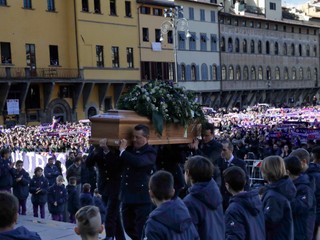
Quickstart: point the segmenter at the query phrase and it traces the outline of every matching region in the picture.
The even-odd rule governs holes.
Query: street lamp
[[[173,31],[173,37],[174,57],[174,65],[175,79],[175,83],[179,82],[178,81],[178,71],[177,64],[178,66],[177,57],[177,31],[184,31],[187,38],[191,37],[189,30],[188,20],[187,19],[183,17],[183,6],[175,6],[174,8],[164,9],[164,16],[165,18],[169,18],[169,20],[164,21],[161,25],[161,35],[160,40],[162,43],[163,39],[163,35],[168,33],[169,31]]]

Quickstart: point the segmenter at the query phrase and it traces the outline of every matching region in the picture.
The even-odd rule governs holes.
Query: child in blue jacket
[[[303,170],[301,162],[299,158],[294,156],[289,157],[285,159],[286,168],[289,174],[289,176],[292,180],[297,190],[296,196],[291,201],[291,205],[293,217],[294,227],[294,240],[313,240],[313,235],[316,217],[316,201],[314,191],[315,186],[312,178],[311,182],[309,177],[306,173],[302,173]]]
[[[288,176],[286,170],[284,160],[279,156],[270,156],[263,159],[261,167],[261,171],[264,178],[268,183],[265,187],[264,192],[262,196],[262,200],[264,211],[266,231],[266,240],[294,240],[294,227],[292,215],[291,205],[290,203],[294,198],[296,194],[296,189],[292,181]]]
[[[29,190],[29,191],[32,195],[31,200],[33,205],[33,209],[34,217],[38,217],[38,208],[40,208],[40,214],[41,218],[45,218],[45,205],[47,202],[47,197],[48,185],[49,185],[48,181],[43,175],[43,169],[40,167],[36,167],[34,171],[34,175],[30,183]]]
[[[201,239],[211,240],[220,239],[224,239],[225,233],[225,229],[223,209],[222,201],[223,201],[219,188],[213,178],[214,172],[214,167],[210,160],[199,155],[188,158],[185,164],[185,179],[187,184],[192,186],[189,189],[189,193],[183,200],[189,210],[191,217]]]
[[[56,178],[56,183],[49,187],[48,194],[48,209],[52,216],[52,220],[59,221],[63,221],[63,215],[65,203],[67,202],[67,191],[64,185],[63,186],[64,179],[61,175]]]
[[[230,199],[228,209],[227,207],[225,215],[226,233],[226,240],[242,239],[253,240],[258,240],[265,239],[265,229],[264,214],[262,206],[262,203],[256,190],[252,191],[244,191],[246,183],[246,174],[243,169],[237,166],[232,166],[224,170],[223,174],[225,185],[227,190],[232,196]]]
[[[173,240],[199,240],[199,237],[187,208],[180,198],[173,198],[175,190],[174,189],[173,177],[171,173],[161,170],[151,176],[149,183],[149,192],[151,200],[157,207],[156,209],[151,212],[145,225],[142,239]]]
[[[23,167],[23,162],[22,160],[18,160],[15,164],[16,168],[13,174],[13,193],[17,198],[19,202],[19,207],[18,211],[20,215],[26,215],[26,205],[27,199],[29,195],[29,185],[31,180],[29,174],[30,173],[27,173]]]
[[[67,190],[68,198],[67,202],[67,206],[69,214],[69,219],[70,223],[76,223],[75,215],[76,213],[80,208],[80,196],[76,186],[77,185],[77,181],[76,177],[70,177],[69,179],[69,183],[66,188]]]
[[[94,205],[93,198],[91,194],[91,185],[89,183],[85,183],[83,186],[83,190],[81,194],[80,195],[80,206],[82,207],[90,205]]]
[[[94,191],[93,202],[95,206],[99,208],[100,213],[101,217],[101,221],[103,225],[104,224],[106,216],[106,208],[102,200],[102,198],[100,194],[99,193],[98,189],[97,187]]]

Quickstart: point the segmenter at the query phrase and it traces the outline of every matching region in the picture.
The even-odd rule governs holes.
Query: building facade
[[[57,0],[40,1],[30,0],[21,1],[8,0],[0,2],[0,19],[7,24],[0,24],[0,53],[1,57],[0,68],[0,124],[35,124],[51,122],[52,116],[59,117],[62,122],[86,118],[114,107],[121,93],[131,86],[140,81],[140,64],[138,44],[139,43],[137,10],[135,1],[121,1],[113,0],[103,1],[75,0],[71,1]]]

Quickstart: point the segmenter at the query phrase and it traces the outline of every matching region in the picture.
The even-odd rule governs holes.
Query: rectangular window
[[[200,50],[203,51],[207,51],[207,37],[206,33],[201,33],[200,36]]]
[[[26,63],[28,67],[32,67],[31,68],[36,66],[36,61],[35,48],[35,44],[27,44],[25,45],[26,49]]]
[[[205,10],[204,9],[200,9],[200,21],[205,21]]]
[[[183,32],[178,32],[178,49],[183,50],[185,50],[185,33]]]
[[[32,9],[32,4],[31,0],[24,0],[24,6],[23,7],[27,9]]]
[[[286,32],[286,26],[284,24],[283,28],[283,31]]]
[[[278,31],[278,25],[276,23],[274,26],[274,30],[277,31]]]
[[[265,23],[265,29],[269,29],[269,23]]]
[[[85,12],[89,12],[89,7],[88,0],[82,0],[82,11]]]
[[[261,23],[259,22],[257,22],[256,25],[257,28],[261,28]]]
[[[7,1],[5,0],[0,0],[0,6],[7,6]]]
[[[119,66],[119,47],[117,47],[113,46],[112,49],[112,67],[114,68],[118,68]]]
[[[127,48],[127,60],[128,68],[134,68],[134,61],[133,48]]]
[[[254,26],[254,22],[252,21],[250,21],[250,27],[253,28]]]
[[[270,2],[270,5],[269,3],[270,10],[276,10],[276,3]]]
[[[143,33],[143,41],[145,42],[149,42],[149,30],[150,29],[146,28],[141,29],[144,31],[142,31]]]
[[[112,16],[116,16],[117,15],[116,8],[116,0],[110,0],[110,15]]]
[[[211,51],[213,52],[217,51],[217,36],[215,34],[211,34],[210,39],[211,37]]]
[[[163,14],[162,9],[157,8],[153,8],[153,15],[156,16],[163,16]]]
[[[103,46],[99,45],[96,45],[96,59],[97,67],[104,67],[104,57],[103,48],[104,50]]]
[[[145,7],[143,5],[140,9],[140,13],[143,14],[150,14],[150,7]]]
[[[132,17],[131,8],[131,2],[129,1],[125,1],[125,16],[128,17]]]
[[[100,0],[94,0],[94,13],[101,13],[101,9]]]
[[[190,36],[191,35],[189,39],[189,50],[196,50],[196,33],[194,32],[190,32]]]
[[[215,22],[216,21],[216,17],[214,16],[216,16],[215,11],[211,11],[211,22]]]
[[[189,7],[189,20],[194,20],[194,8]]]
[[[245,27],[246,25],[246,21],[244,19],[242,22],[242,26]]]
[[[4,64],[10,64],[12,63],[11,52],[11,48],[10,43],[6,42],[0,42],[1,59],[1,63]]]
[[[48,5],[47,8],[48,6],[48,11],[55,11],[55,0],[47,0],[48,4]]]
[[[53,65],[58,66],[59,64],[58,46],[54,45],[49,45],[50,62],[50,65]]]
[[[167,37],[168,44],[173,44],[173,32],[171,29],[169,32],[168,30]]]
[[[160,41],[161,35],[161,30],[159,29],[155,29],[155,42],[162,42]]]

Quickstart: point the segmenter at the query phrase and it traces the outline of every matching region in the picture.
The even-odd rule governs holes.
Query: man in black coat
[[[118,240],[125,240],[124,231],[123,231],[120,219],[120,202],[119,197],[121,177],[121,173],[122,169],[120,160],[119,156],[110,151],[110,150],[106,144],[108,139],[102,139],[99,143],[95,148],[91,147],[86,162],[86,166],[90,168],[96,165],[98,169],[99,174],[98,181],[98,189],[102,196],[102,199],[106,207],[106,213],[104,223],[105,223],[106,239],[113,239],[114,237]]]
[[[143,227],[147,219],[152,207],[151,201],[149,195],[149,190],[148,185],[149,179],[155,169],[156,157],[156,153],[155,149],[148,145],[149,129],[146,125],[136,125],[133,130],[132,147],[127,149],[127,140],[123,138],[120,142],[120,155],[124,169],[122,176],[120,197],[122,204],[122,210],[123,224],[126,232],[132,240],[140,240],[142,235]]]
[[[223,175],[223,171],[229,167],[233,166],[237,166],[244,170],[246,177],[247,180],[244,188],[245,192],[249,190],[249,177],[246,168],[246,164],[244,160],[237,158],[233,155],[234,146],[233,145],[230,141],[226,140],[222,142],[222,147],[221,158],[218,162],[218,165],[220,169],[221,173],[221,175]],[[227,190],[225,186],[224,179],[222,178],[220,191],[223,197],[223,206],[224,210],[226,210],[229,204],[229,200],[231,196],[231,195]]]

